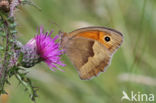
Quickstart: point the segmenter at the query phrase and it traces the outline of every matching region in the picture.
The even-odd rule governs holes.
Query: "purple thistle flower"
[[[27,47],[34,49],[34,50],[39,56],[41,60],[42,61],[43,61],[48,64],[48,65],[52,71],[55,71],[54,68],[59,69],[57,70],[64,71],[62,70],[61,69],[57,67],[57,65],[64,66],[66,65],[64,64],[60,61],[61,57],[60,56],[64,53],[63,50],[60,50],[60,43],[56,42],[56,41],[59,37],[59,35],[57,35],[53,38],[51,38],[51,35],[53,31],[52,30],[49,34],[48,32],[44,33],[43,31],[43,27],[40,27],[40,33],[35,36],[36,37],[32,39],[24,46]]]

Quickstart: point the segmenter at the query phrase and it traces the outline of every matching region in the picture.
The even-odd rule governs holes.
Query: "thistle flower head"
[[[60,69],[55,65],[65,66],[65,64],[64,64],[60,61],[61,57],[59,57],[63,54],[63,50],[60,50],[60,44],[55,41],[59,38],[59,35],[57,35],[53,38],[51,38],[52,30],[49,34],[48,32],[44,33],[43,31],[43,27],[40,27],[40,34],[38,34],[35,38],[37,48],[37,52],[43,60],[43,61],[47,63],[49,67],[53,70],[52,68],[55,68],[60,70],[62,69]]]
[[[26,48],[32,48],[33,51],[36,52],[39,57],[40,60],[45,62],[46,63],[47,63],[51,70],[55,71],[54,68],[58,69],[58,70],[62,71],[61,69],[57,67],[57,65],[64,66],[66,65],[64,64],[60,61],[61,57],[59,57],[63,54],[63,50],[60,50],[60,43],[56,42],[56,41],[59,37],[59,35],[57,35],[53,38],[51,37],[52,31],[49,33],[48,32],[44,33],[43,28],[44,27],[40,27],[40,31],[39,34],[38,34],[25,45]]]

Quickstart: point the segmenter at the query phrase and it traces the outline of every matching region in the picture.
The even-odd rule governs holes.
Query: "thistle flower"
[[[48,65],[52,71],[56,71],[53,69],[55,68],[61,71],[62,71],[61,69],[57,67],[57,65],[64,66],[66,65],[64,64],[60,61],[61,57],[59,57],[63,54],[63,50],[60,50],[60,44],[57,42],[56,41],[59,37],[59,35],[57,35],[53,38],[51,38],[52,30],[49,34],[48,32],[44,33],[43,31],[43,27],[40,27],[40,33],[38,34],[25,45],[21,50],[24,55],[23,57],[22,64],[23,67],[30,67],[41,61],[43,61],[48,64]]]

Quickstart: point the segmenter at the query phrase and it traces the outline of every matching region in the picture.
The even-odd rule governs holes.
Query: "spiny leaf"
[[[3,94],[9,94],[4,90],[0,90],[0,95]]]
[[[16,23],[12,23],[9,25],[10,29],[15,29],[16,25]]]
[[[5,35],[6,37],[6,33],[4,31],[0,31],[0,36],[4,37]]]
[[[4,47],[0,46],[0,50],[4,50]]]
[[[17,33],[17,31],[15,30],[11,30],[10,33],[13,34]]]

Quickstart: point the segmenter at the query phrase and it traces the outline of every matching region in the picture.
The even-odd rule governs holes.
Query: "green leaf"
[[[10,29],[15,29],[16,25],[16,23],[12,23],[9,25]]]
[[[9,94],[4,90],[0,90],[0,94]]]
[[[0,50],[4,50],[4,47],[0,46]]]
[[[11,30],[10,33],[13,34],[17,33],[17,31],[15,30]]]
[[[35,101],[36,97],[39,97],[37,95],[37,91],[38,89],[37,88],[32,86],[32,84],[31,80],[24,75],[18,72],[16,73],[16,77],[19,81],[25,88],[25,90],[29,92],[30,98],[33,100],[31,101]]]
[[[0,36],[4,36],[2,37],[6,36],[6,33],[2,31],[0,31]]]
[[[14,17],[9,17],[8,20],[9,22],[14,23]]]

